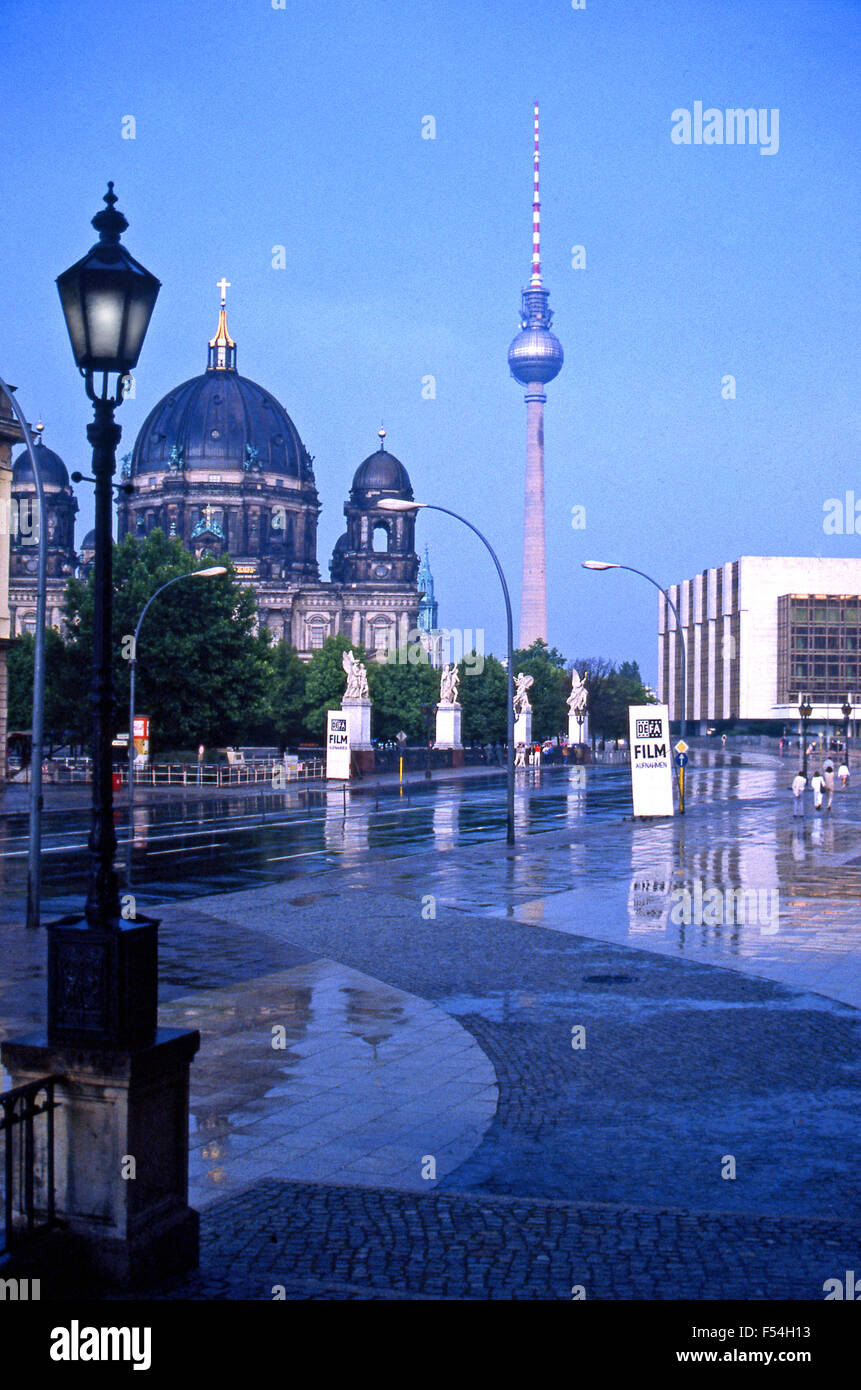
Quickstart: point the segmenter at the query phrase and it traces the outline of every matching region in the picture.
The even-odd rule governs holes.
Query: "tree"
[[[45,743],[49,751],[53,745],[65,743],[70,724],[65,697],[67,671],[66,650],[59,632],[53,628],[47,628],[45,634],[45,686],[44,727]],[[35,637],[28,633],[18,637],[11,643],[7,656],[9,699],[8,730],[31,730],[35,648]]]
[[[567,728],[567,697],[570,687],[570,676],[566,670],[567,660],[556,648],[549,648],[540,637],[528,649],[514,651],[514,674],[523,672],[533,676],[533,684],[528,693],[533,710],[532,730],[534,739],[539,742],[562,734]]]
[[[458,699],[463,708],[463,738],[469,742],[504,742],[507,735],[507,673],[501,662],[492,655],[484,656],[483,663],[473,659],[461,661],[458,667],[460,679]]]
[[[636,662],[624,662],[618,668],[608,660],[599,658],[584,658],[573,663],[580,673],[588,671],[588,711],[590,727],[593,734],[606,738],[628,738],[628,705],[651,703]]]
[[[343,634],[336,634],[325,639],[322,647],[314,653],[306,668],[304,725],[309,735],[321,741],[325,738],[327,710],[339,707],[346,685],[346,677],[342,664],[343,651],[350,650],[360,661],[367,661],[363,647],[352,644]]]
[[[151,739],[163,749],[239,743],[269,715],[270,637],[266,631],[258,632],[254,591],[237,583],[229,557],[221,558],[228,572],[220,577],[174,584],[156,599],[141,628],[136,659],[136,710],[150,717]],[[198,560],[176,539],[166,539],[158,528],[143,541],[130,535],[114,551],[114,620],[113,624],[114,724],[116,732],[128,727],[129,665],[135,628],[148,599],[168,580],[211,565],[211,558]],[[66,597],[66,647],[73,676],[69,697],[79,721],[90,733],[83,713],[88,707],[92,644],[93,596],[91,581],[69,580]]]
[[[391,741],[402,729],[411,741],[425,743],[427,721],[421,710],[423,705],[433,705],[439,701],[440,673],[427,659],[414,663],[407,659],[409,648],[404,648],[388,662],[375,662],[369,668],[369,685],[373,706],[373,732],[375,737]],[[431,722],[431,738],[435,734]]]
[[[270,650],[270,665],[271,673],[269,721],[280,748],[284,749],[302,741],[305,732],[304,713],[306,690],[307,669],[294,647],[281,639]]]

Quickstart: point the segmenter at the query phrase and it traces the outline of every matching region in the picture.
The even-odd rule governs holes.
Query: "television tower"
[[[562,346],[550,329],[552,314],[548,306],[549,293],[542,285],[540,255],[539,133],[539,106],[534,105],[533,203],[532,272],[528,286],[522,291],[521,329],[510,345],[508,359],[511,375],[526,387],[527,431],[521,608],[519,647],[526,648],[539,638],[547,641],[545,505],[543,408],[546,398],[543,387],[560,372],[564,358]]]

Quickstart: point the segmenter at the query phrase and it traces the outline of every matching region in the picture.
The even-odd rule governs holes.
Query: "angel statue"
[[[533,685],[533,677],[524,673],[516,673],[515,679],[516,688],[513,705],[515,717],[520,717],[532,708],[527,692]]]
[[[440,703],[446,705],[452,705],[457,703],[459,679],[457,668],[454,664],[446,664],[442,667],[440,686]]]
[[[588,698],[586,684],[589,672],[584,672],[582,679],[575,667],[572,671],[572,680],[571,691],[567,699],[569,713],[579,717],[584,714]]]
[[[342,656],[342,666],[347,676],[347,683],[343,699],[369,699],[369,691],[366,668],[349,650],[345,650]]]

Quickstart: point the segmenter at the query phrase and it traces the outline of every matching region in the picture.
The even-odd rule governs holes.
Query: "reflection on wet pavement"
[[[278,973],[171,1001],[159,1011],[163,1026],[199,1028],[203,1045],[192,1070],[190,1179],[191,1205],[201,1206],[229,1190],[261,1178],[350,1183],[426,1191],[466,1159],[482,1138],[498,1104],[495,1071],[475,1041],[455,1020],[431,1004],[329,960],[316,960]],[[427,1157],[435,1161],[435,1180],[427,1175]]]

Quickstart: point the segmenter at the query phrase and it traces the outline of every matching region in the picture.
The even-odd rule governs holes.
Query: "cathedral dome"
[[[208,370],[176,387],[155,406],[143,424],[134,447],[131,464],[131,476],[162,472],[207,472],[211,470],[238,469],[253,473],[272,473],[313,482],[313,463],[289,415],[271,393],[236,371],[236,346],[227,331],[225,310],[222,305],[218,331],[210,343]]]
[[[61,489],[70,487],[70,478],[63,460],[53,451],[43,444],[39,435],[33,444],[43,484]],[[13,462],[12,491],[21,488],[35,488],[35,481],[29,453],[25,448]]]
[[[380,429],[380,448],[361,463],[354,476],[352,486],[352,492],[387,492],[403,494],[407,500],[412,500],[413,494],[410,479],[405,466],[394,456],[384,449],[385,431]]]

